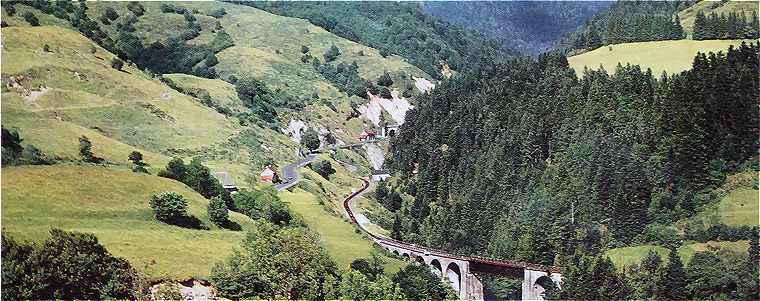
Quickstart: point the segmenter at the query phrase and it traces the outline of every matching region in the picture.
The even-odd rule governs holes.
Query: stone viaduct
[[[499,260],[479,257],[455,255],[443,251],[398,241],[385,236],[374,234],[366,230],[356,221],[351,206],[351,201],[369,187],[368,180],[362,179],[364,183],[361,189],[348,196],[344,201],[344,208],[348,217],[355,223],[376,243],[393,254],[405,259],[429,266],[433,272],[451,285],[460,300],[484,300],[483,285],[477,275],[494,275],[505,276],[522,280],[522,300],[543,300],[546,287],[552,285],[561,288],[562,276],[562,268],[554,266],[548,266],[522,262]]]

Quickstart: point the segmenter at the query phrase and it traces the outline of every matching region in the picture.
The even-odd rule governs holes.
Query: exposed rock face
[[[404,123],[406,112],[414,107],[404,98],[399,96],[398,90],[394,89],[391,93],[392,98],[390,99],[383,98],[378,95],[374,95],[368,92],[370,100],[368,103],[359,107],[359,111],[376,126],[380,125],[382,110],[385,110],[390,115],[394,122],[400,125]]]
[[[434,84],[426,79],[425,78],[413,77],[415,81],[415,85],[417,89],[421,92],[426,93],[430,92],[431,90],[435,88],[435,84]]]
[[[205,284],[201,281],[192,279],[187,281],[177,282],[168,282],[153,284],[150,289],[151,293],[150,300],[158,300],[165,297],[158,297],[157,295],[161,286],[170,285],[177,285],[183,300],[215,300],[217,297],[217,293],[215,288],[209,284]]]
[[[288,125],[288,128],[283,130],[283,133],[288,134],[289,134],[292,140],[296,142],[300,142],[301,138],[301,136],[308,128],[304,121],[300,120],[291,119]]]

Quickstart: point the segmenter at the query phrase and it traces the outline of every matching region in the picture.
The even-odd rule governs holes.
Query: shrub
[[[312,151],[318,149],[320,145],[320,141],[319,134],[312,128],[308,128],[305,132],[301,137],[301,145],[308,150]]]
[[[324,55],[324,58],[326,62],[330,62],[334,61],[337,57],[337,56],[341,54],[339,48],[337,47],[333,44]]]
[[[119,16],[119,14],[111,7],[107,7],[103,15],[104,16],[108,19],[114,21],[112,20],[116,20]]]
[[[160,6],[161,11],[164,13],[171,13],[175,12],[176,8],[175,6],[170,4],[164,3],[163,2]]]
[[[51,52],[50,46],[48,44],[44,44],[43,47],[43,51],[46,52]]]
[[[310,49],[308,49],[310,48],[304,45],[302,45],[301,48],[301,53],[305,54],[308,53]]]
[[[28,145],[23,149],[22,154],[23,161],[28,164],[35,165],[48,165],[54,163],[52,159],[47,157],[43,152],[33,145]]]
[[[172,192],[153,195],[150,200],[150,205],[154,213],[155,218],[160,221],[173,224],[187,216],[187,201],[180,194]]]
[[[387,99],[391,99],[392,97],[391,91],[386,87],[383,87],[380,92],[380,96],[383,98]]]
[[[111,62],[111,67],[117,70],[122,70],[124,63],[121,59],[114,57]]]
[[[103,159],[98,157],[93,154],[92,149],[92,144],[88,138],[84,135],[79,138],[79,153],[83,160],[83,161],[93,163],[100,163]]]
[[[15,15],[16,10],[13,4],[7,3],[9,4],[5,5],[4,9],[9,17]]]
[[[209,202],[207,209],[207,212],[210,220],[215,224],[220,227],[224,227],[229,221],[228,209],[226,203],[221,198],[217,196],[212,198]]]
[[[329,180],[330,175],[334,174],[336,171],[332,166],[330,162],[326,160],[323,160],[323,161],[311,164],[311,168],[325,179]]]
[[[226,15],[226,11],[224,8],[220,8],[210,12],[208,15],[215,18],[220,18]]]
[[[170,282],[159,285],[158,289],[155,294],[155,300],[185,300],[181,292],[180,287],[178,284]]]
[[[7,21],[6,23],[3,19],[3,21],[0,21],[0,28],[3,28],[8,27]]]
[[[30,25],[35,26],[39,26],[40,24],[38,19],[34,14],[30,12],[26,12],[23,16],[24,18]]]
[[[381,86],[388,87],[392,85],[394,83],[393,82],[389,73],[387,71],[377,79],[377,84]]]
[[[50,238],[40,245],[18,243],[3,233],[2,238],[2,300],[97,299],[139,299],[144,296],[141,293],[141,278],[135,269],[124,259],[112,256],[98,241],[94,234],[68,232],[52,228]]]
[[[183,15],[184,15],[184,18],[186,21],[191,23],[196,21],[196,19],[192,13],[188,11],[185,11]]]
[[[143,6],[140,2],[135,1],[132,1],[127,5],[127,9],[131,11],[135,16],[141,16],[143,15],[145,10]]]
[[[90,50],[89,48],[90,53],[95,54],[97,51],[97,49],[95,45],[93,44],[91,45],[90,46]]]

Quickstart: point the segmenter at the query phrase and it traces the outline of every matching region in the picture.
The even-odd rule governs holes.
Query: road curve
[[[295,185],[300,181],[301,177],[297,170],[298,169],[305,166],[313,161],[317,156],[317,154],[308,154],[302,159],[296,162],[287,165],[283,167],[283,172],[282,183],[275,185],[275,188],[280,191],[287,189]]]
[[[556,273],[562,273],[561,267],[536,264],[532,263],[495,259],[476,256],[465,256],[453,254],[445,251],[412,244],[396,240],[386,236],[375,234],[365,229],[362,225],[358,223],[351,207],[351,202],[357,197],[363,194],[369,186],[369,181],[364,178],[359,178],[363,182],[362,187],[352,193],[344,200],[343,205],[346,215],[350,218],[351,222],[355,224],[374,241],[382,246],[391,246],[408,250],[423,254],[465,261],[474,262],[503,267],[531,269]]]

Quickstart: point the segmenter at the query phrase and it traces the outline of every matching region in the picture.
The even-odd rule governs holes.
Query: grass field
[[[336,216],[334,212],[328,210],[322,205],[320,205],[316,196],[301,189],[295,189],[293,192],[287,191],[281,193],[280,196],[283,201],[287,202],[292,210],[301,216],[311,229],[315,231],[320,235],[322,243],[328,251],[330,255],[338,264],[340,268],[347,269],[352,261],[359,258],[368,258],[371,256],[372,242],[355,231],[357,228],[350,224],[346,219]],[[404,263],[397,259],[386,257],[386,262],[385,269],[387,273],[395,273]]]
[[[52,227],[75,231],[94,233],[102,244],[112,253],[125,258],[153,278],[168,278],[177,279],[193,277],[207,278],[213,264],[225,258],[244,236],[244,231],[237,232],[219,229],[208,221],[206,210],[207,200],[183,184],[175,181],[155,176],[91,165],[59,165],[55,166],[2,167],[3,188],[2,193],[2,209],[3,235],[9,235],[19,240],[41,241],[47,238]],[[182,194],[189,202],[188,212],[201,220],[212,230],[192,230],[160,223],[153,218],[148,202],[151,195],[170,191]],[[244,230],[253,226],[250,219],[240,214],[230,212],[231,218],[242,226]]]
[[[671,75],[691,68],[694,56],[699,52],[711,52],[726,51],[730,45],[740,45],[742,40],[707,40],[703,41],[685,40],[677,40],[675,41],[661,41],[618,44],[601,47],[595,50],[567,58],[570,65],[580,77],[583,73],[584,66],[590,69],[597,69],[602,65],[608,73],[614,73],[618,64],[624,65],[628,63],[638,65],[643,69],[650,68],[656,78],[664,71]],[[744,40],[749,43],[753,40]]]
[[[625,247],[608,250],[605,254],[612,260],[616,267],[621,268],[625,266],[630,266],[634,264],[639,264],[644,257],[648,254],[650,250],[654,250],[666,261],[669,252],[664,246],[644,245],[643,246]],[[746,253],[749,245],[748,241],[739,241],[735,242],[719,242],[697,243],[685,245],[678,249],[679,256],[684,264],[688,263],[697,251],[698,252],[724,250],[729,250],[736,253]]]

